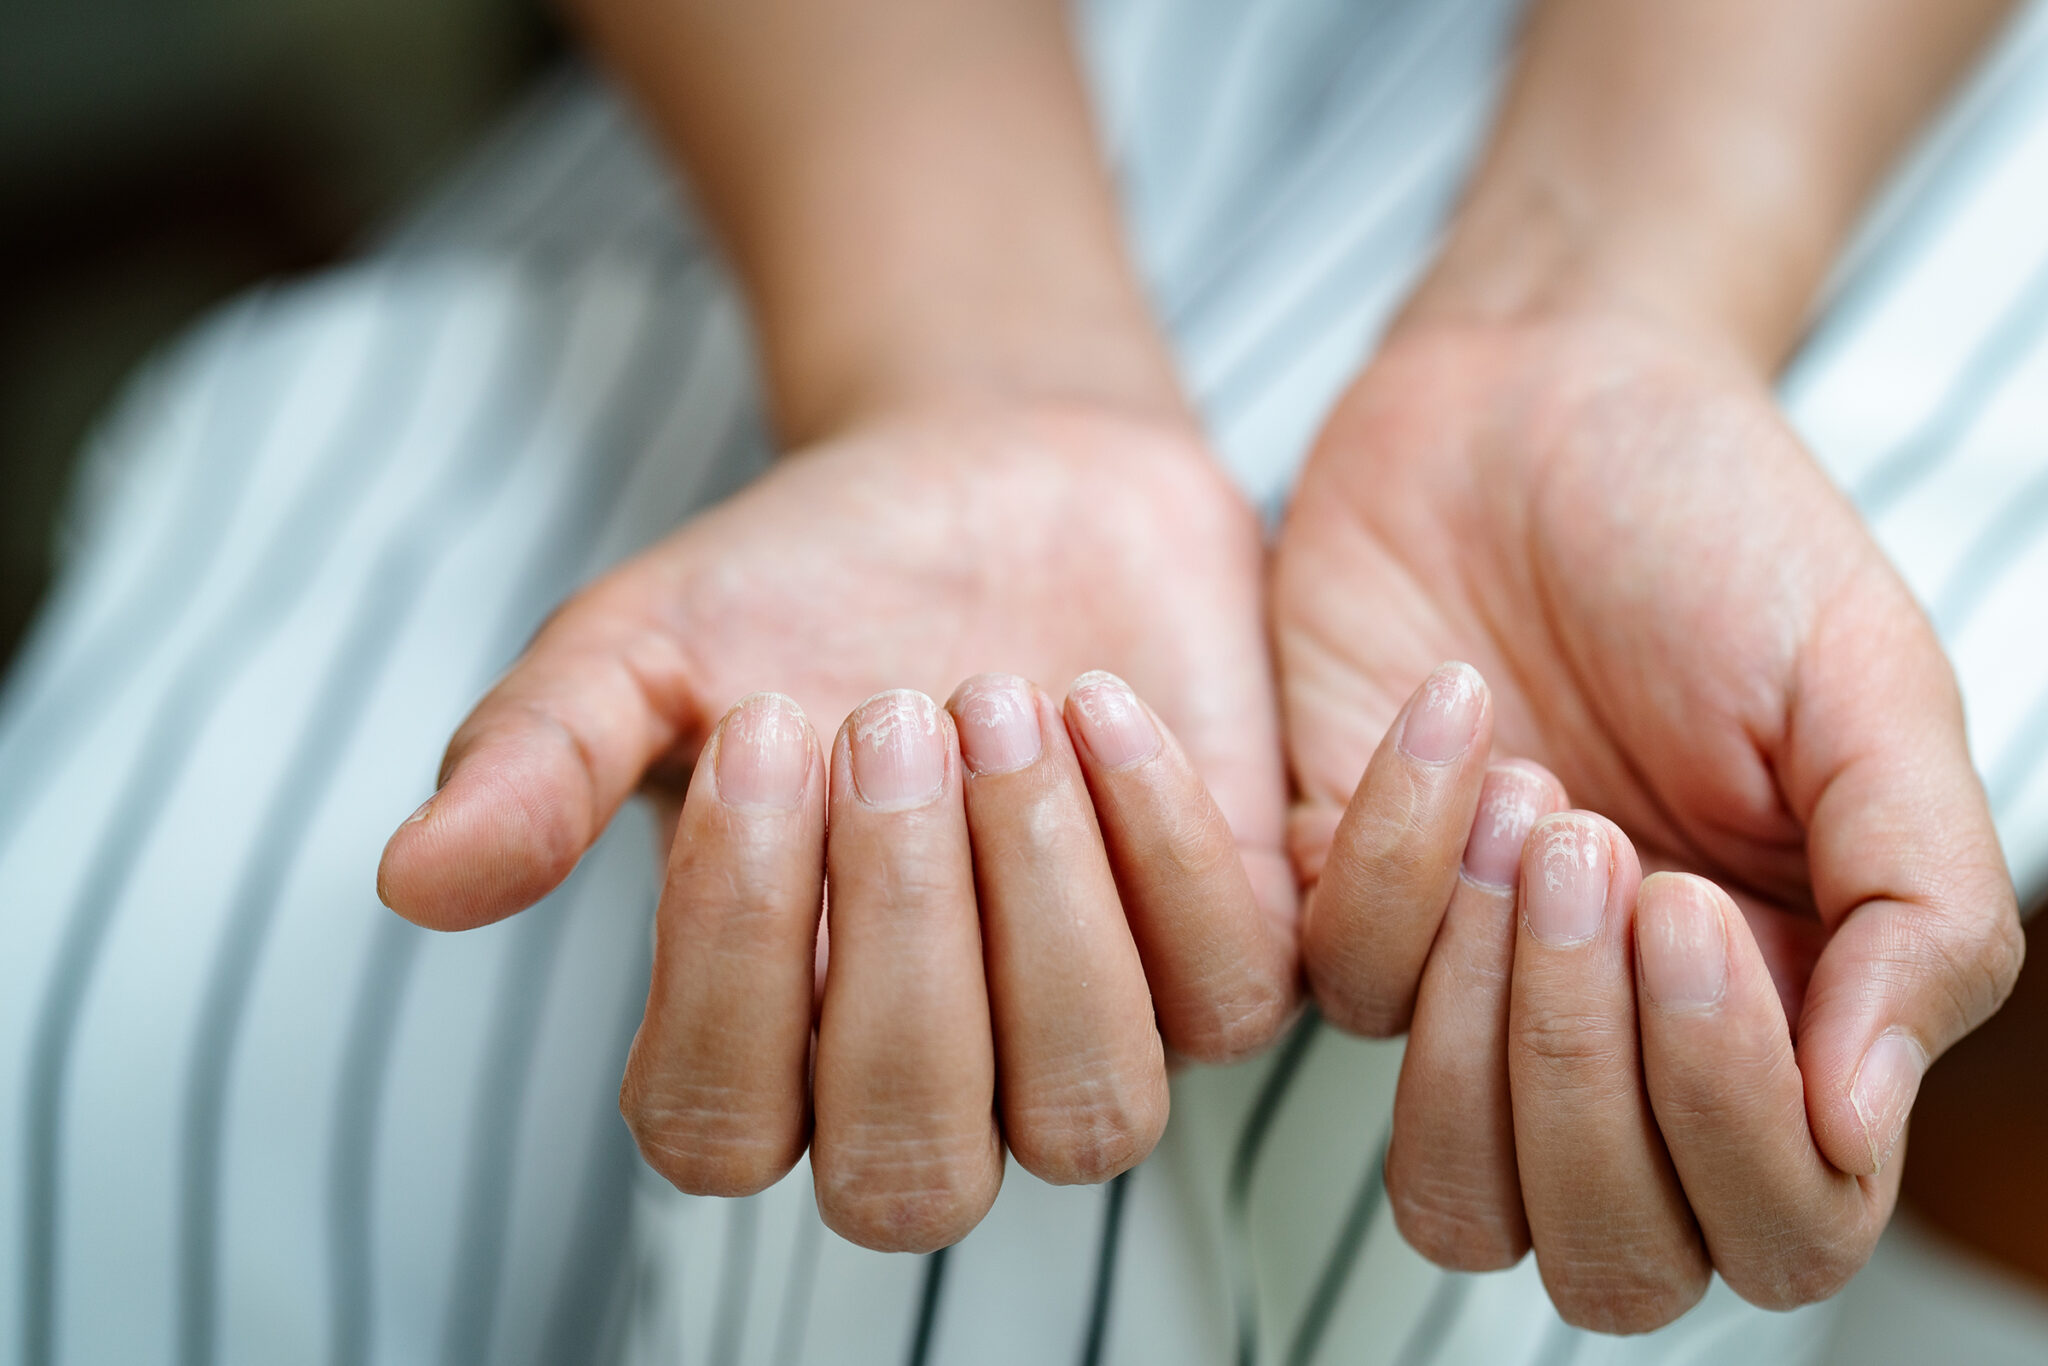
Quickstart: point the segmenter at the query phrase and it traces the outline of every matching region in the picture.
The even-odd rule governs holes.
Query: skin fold
[[[1831,1294],[1865,1259],[1895,1200],[1905,1120],[1924,1065],[1998,1006],[2021,957],[2011,889],[1965,748],[1954,680],[1927,623],[1859,521],[1778,416],[1768,386],[1872,183],[1996,24],[1999,3],[1546,0],[1536,6],[1493,142],[1429,276],[1327,419],[1275,548],[1206,453],[1126,254],[1059,4],[583,2],[579,14],[667,140],[746,290],[784,459],[764,479],[577,594],[453,738],[439,794],[392,837],[378,879],[385,901],[420,924],[460,930],[514,913],[555,887],[632,792],[651,788],[675,814],[652,987],[621,1099],[647,1160],[686,1191],[741,1195],[777,1180],[808,1147],[825,1221],[867,1246],[926,1250],[964,1237],[994,1200],[1005,1152],[1049,1181],[1102,1181],[1144,1158],[1166,1122],[1168,1061],[1242,1058],[1278,1036],[1307,989],[1339,1028],[1409,1035],[1387,1181],[1403,1234],[1446,1267],[1506,1267],[1531,1250],[1566,1320],[1610,1332],[1654,1329],[1689,1308],[1715,1270],[1754,1302],[1781,1308]]]

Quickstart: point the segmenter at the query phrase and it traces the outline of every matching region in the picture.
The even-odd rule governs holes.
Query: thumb
[[[1848,628],[1817,633],[1795,692],[1786,796],[1804,819],[1816,906],[1832,934],[1814,969],[1796,1034],[1809,1118],[1822,1153],[1843,1172],[1867,1176],[1879,1170],[1897,1148],[1922,1076],[1929,1063],[1995,1012],[2013,987],[2025,949],[2015,897],[1981,784],[1970,762],[1955,679],[1930,628],[1899,585],[1888,610],[1852,612]]]
[[[703,733],[704,715],[688,651],[674,624],[655,609],[652,587],[629,565],[577,595],[551,618],[514,666],[474,709],[449,743],[438,791],[390,836],[378,872],[378,892],[387,905],[416,924],[443,930],[471,929],[506,917],[540,900],[565,878],[651,767]]]

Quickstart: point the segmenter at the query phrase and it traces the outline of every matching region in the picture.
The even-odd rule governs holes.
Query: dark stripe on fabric
[[[339,646],[314,693],[315,701],[295,742],[239,883],[208,979],[185,1097],[181,1150],[179,1352],[180,1366],[201,1366],[216,1357],[223,1124],[236,1040],[263,947],[280,906],[282,888],[388,664],[424,583],[457,538],[450,530],[478,515],[512,472],[501,444],[479,440],[464,446],[381,546]],[[416,353],[399,344],[389,349],[394,360],[412,356],[414,371],[421,369]],[[487,416],[476,431],[496,435]],[[314,524],[332,535],[339,523]],[[226,691],[223,674],[210,695]],[[504,376],[519,377],[515,361]]]
[[[1420,248],[1452,209],[1459,189],[1450,177],[1426,175],[1426,165],[1446,163],[1461,150],[1454,132],[1460,118],[1471,117],[1476,128],[1477,116],[1491,96],[1491,89],[1472,92],[1466,105],[1438,129],[1430,143],[1412,153],[1411,165],[1389,180],[1415,175],[1404,191],[1388,199],[1377,215],[1361,227],[1315,289],[1306,291],[1264,328],[1255,343],[1241,352],[1233,365],[1216,376],[1200,397],[1206,412],[1243,411],[1307,350],[1367,305],[1374,285],[1399,280],[1411,257],[1399,249],[1405,240]]]
[[[1260,1155],[1280,1111],[1321,1028],[1320,1015],[1311,1004],[1283,1042],[1252,1103],[1234,1149],[1225,1189],[1226,1236],[1237,1332],[1237,1360],[1241,1366],[1254,1366],[1258,1358],[1258,1318],[1256,1284],[1250,1249],[1249,1204]]]
[[[250,485],[250,466],[300,367],[310,360],[311,346],[265,348],[266,365],[252,377],[228,374],[234,358],[248,350],[241,342],[278,310],[276,298],[266,290],[237,308],[216,344],[221,353],[194,437],[193,472],[179,482],[181,495],[141,564],[132,593],[106,614],[104,627],[75,650],[72,664],[57,676],[40,680],[0,750],[8,780],[0,784],[0,855],[18,830],[25,805],[44,789],[54,766],[76,751],[85,730],[107,716],[108,701],[179,625],[183,610],[210,569],[223,541],[221,529],[233,520]]]
[[[370,1189],[376,1129],[361,1118],[379,1113],[396,1016],[403,998],[390,985],[408,983],[413,972],[411,939],[419,933],[386,913],[381,920],[350,1017],[349,1054],[338,1079],[330,1210],[334,1256],[330,1297],[334,1307],[330,1361],[339,1366],[361,1362],[371,1335],[374,1288],[371,1270]],[[506,345],[494,380],[481,388],[449,476],[416,506],[399,533],[387,545],[370,582],[384,592],[367,595],[384,618],[379,644],[395,640],[417,594],[417,576],[392,582],[388,571],[395,561],[409,576],[422,573],[420,544],[453,544],[447,528],[457,512],[480,510],[482,490],[469,488],[486,469],[510,470],[502,455],[537,418],[534,405],[546,394],[564,358],[565,329],[557,318],[536,337],[525,333],[526,346]],[[365,610],[364,620],[379,619]]]
[[[1473,1283],[1470,1277],[1454,1272],[1444,1272],[1395,1359],[1396,1366],[1427,1366],[1439,1357],[1461,1310],[1469,1297]]]
[[[1533,1366],[1568,1366],[1577,1356],[1586,1336],[1582,1331],[1565,1323],[1560,1319],[1553,1319],[1548,1326]]]
[[[1099,1366],[1105,1347],[1110,1310],[1113,1300],[1115,1274],[1121,1240],[1125,1203],[1137,1169],[1131,1169],[1120,1174],[1110,1182],[1105,1192],[1103,1220],[1099,1240],[1091,1301],[1079,1361],[1081,1366]]]
[[[1407,47],[1388,63],[1389,70],[1368,72],[1374,79],[1361,99],[1344,105],[1333,97],[1351,71],[1347,68],[1333,84],[1333,94],[1318,103],[1339,105],[1342,119],[1324,130],[1311,151],[1290,168],[1287,179],[1257,200],[1258,208],[1232,242],[1213,253],[1206,268],[1192,273],[1193,279],[1162,308],[1170,331],[1179,334],[1212,307],[1216,294],[1242,265],[1244,256],[1269,238],[1276,225],[1302,217],[1301,196],[1328,188],[1340,159],[1357,154],[1361,145],[1369,145],[1371,126],[1390,108],[1397,106],[1428,61],[1453,47],[1453,38],[1490,11],[1488,0],[1449,0],[1432,6],[1408,8],[1403,13],[1424,15]],[[1406,168],[1386,171],[1383,180],[1400,179]],[[1491,88],[1476,94],[1490,100]]]
[[[27,1214],[23,1227],[26,1284],[22,1317],[25,1358],[32,1363],[55,1359],[65,1082],[87,991],[138,860],[204,725],[232,677],[265,640],[317,563],[291,554],[279,576],[259,576],[243,604],[251,619],[227,612],[184,660],[154,711],[112,811],[94,841],[84,883],[64,914],[64,934],[32,1034],[27,1137],[23,1153]],[[138,604],[191,591],[192,583],[171,576],[204,573],[222,539],[217,518],[192,533],[208,545],[183,556]],[[260,437],[244,429],[240,449],[225,450],[216,467],[230,469],[242,483]],[[333,461],[315,475],[315,490],[342,497],[342,489],[326,489],[328,480],[347,470],[346,454],[337,450]]]
[[[212,1359],[217,1255],[213,1223],[221,1157],[221,1124],[231,1047],[273,908],[296,849],[296,833],[311,822],[323,785],[318,778],[341,757],[339,742],[382,664],[379,616],[410,581],[404,578],[363,595],[283,770],[275,800],[269,802],[240,876],[202,994],[183,1106],[178,1200],[179,1360],[189,1364]],[[404,341],[374,345],[372,378],[353,394],[329,461],[259,555],[242,600],[222,618],[221,631],[195,651],[187,666],[206,714],[303,598],[349,517],[401,443],[400,435],[416,415],[424,366]],[[400,339],[415,335],[413,325],[392,328]],[[424,322],[430,341],[444,317]],[[395,565],[391,572],[408,575],[414,566]],[[162,792],[178,776],[166,772]]]
[[[1940,157],[1914,184],[1893,218],[1878,227],[1879,235],[1854,251],[1831,298],[1823,299],[1823,324],[1803,348],[1793,368],[1820,374],[1830,367],[1840,346],[1866,329],[1912,263],[1924,254],[1967,206],[1969,189],[1990,176],[1996,165],[2034,125],[2022,102],[2036,97],[2040,58],[2048,53],[2048,25],[2044,25],[2002,64],[1998,86],[1984,91],[1975,105],[1936,147]]]
[[[1852,484],[1852,497],[1872,520],[1884,514],[1910,489],[1943,463],[2036,347],[2048,322],[2048,257],[2043,260],[1974,348],[1926,419],[1891,453]]]
[[[495,634],[491,658],[494,666],[512,654],[544,607],[569,586],[563,580],[587,555],[627,478],[614,470],[589,482],[582,498],[568,501],[564,516],[539,537],[543,552],[509,603]],[[565,357],[566,322],[555,320],[543,334],[546,362],[520,381],[486,386],[479,403],[488,439],[477,442],[475,450],[501,454],[534,419],[529,410]],[[674,352],[658,346],[642,346],[638,336],[620,354],[638,379],[627,386],[616,371],[607,386],[612,391],[598,409],[635,419],[633,396],[644,400],[653,380],[674,362]],[[484,1260],[480,1271],[457,1270],[457,1288],[473,1287],[488,1309],[495,1306],[497,1266],[502,1262],[503,1225],[488,1248],[465,1247],[465,1253]],[[381,1072],[346,1075],[336,1100],[338,1121],[370,1104],[361,1087],[381,1092],[388,1076]],[[367,1163],[340,1170],[352,1186],[336,1191],[331,1207],[368,1206],[373,1199],[374,1166]],[[510,1054],[513,1064],[485,1070],[482,1086],[488,1091],[494,1083],[523,1091],[525,1078],[517,1065],[523,1058]],[[393,952],[408,960],[418,952],[422,933],[401,933]],[[608,443],[606,466],[622,462],[621,452],[645,454],[625,441]],[[348,1028],[351,1035],[366,1028],[367,997],[359,997]],[[342,1279],[356,1272],[337,1266],[334,1297],[337,1302],[352,1291]],[[479,1161],[479,1167],[494,1168],[513,1159],[510,1148]],[[445,511],[423,521],[446,541]],[[451,1325],[457,1314],[468,1312],[470,1303],[459,1292],[451,1306]],[[366,1285],[362,1294],[364,1317],[374,1314],[374,1290]],[[658,303],[643,315],[642,326],[661,310]],[[490,1144],[488,1124],[478,1135],[479,1145]],[[367,1240],[363,1248],[363,1275],[369,1275]],[[472,1216],[484,1223],[497,1217],[486,1213]],[[514,1140],[510,1134],[496,1136],[508,1145]],[[465,1230],[476,1231],[468,1216],[464,1219]],[[598,507],[591,507],[594,484]],[[452,1352],[457,1344],[445,1343],[443,1347]],[[374,1131],[367,1139],[374,1146]]]
[[[814,1295],[823,1230],[813,1200],[805,1197],[808,1192],[798,1196],[797,1228],[784,1291],[783,1306],[772,1360],[775,1366],[797,1366],[802,1360]]]
[[[587,860],[554,897],[527,911],[512,932],[511,961],[501,974],[498,997],[487,1035],[491,1046],[471,1108],[472,1160],[465,1166],[456,1244],[459,1253],[444,1317],[441,1359],[452,1366],[491,1361],[517,1151],[531,1071],[518,1065],[535,1050],[545,1009],[550,968],[558,957],[565,929],[588,898],[591,878]]]
[[[329,1151],[328,1245],[330,1264],[330,1329],[329,1366],[359,1366],[368,1360],[373,1320],[371,1173],[385,1092],[378,1082],[387,1070],[395,1044],[400,1006],[416,968],[416,956],[406,952],[406,939],[421,932],[387,911],[378,922],[358,980],[338,1081],[338,1091],[346,1102],[336,1113]]]
[[[1367,1235],[1385,1198],[1383,1173],[1387,1142],[1384,1136],[1375,1147],[1300,1320],[1286,1358],[1288,1366],[1305,1366],[1316,1357]]]
[[[533,199],[530,208],[501,240],[521,251],[568,251],[580,257],[596,252],[611,235],[609,214],[593,214],[591,203],[607,180],[606,171],[620,159],[620,148],[629,132],[622,110],[599,86],[587,100],[587,126],[580,131],[576,142],[564,155],[562,166],[548,192]],[[585,231],[594,216],[604,226],[595,234]]]
[[[576,1226],[565,1251],[564,1274],[558,1285],[537,1361],[545,1363],[615,1360],[599,1348],[622,1326],[626,1301],[621,1293],[631,1280],[622,1274],[629,1235],[632,1181],[637,1161],[636,1148],[621,1116],[612,1113],[597,1128],[578,1188]],[[642,936],[621,981],[610,1058],[624,1059],[642,1016],[641,994],[651,969],[651,952]]]
[[[550,908],[511,927],[513,963],[500,983],[473,1117],[479,1158],[470,1168],[462,1220],[461,1257],[449,1310],[442,1356],[452,1363],[488,1358],[504,1262],[504,1237],[522,1127],[518,1116],[531,1083],[538,1032],[567,909]],[[541,614],[575,586],[572,580],[595,567],[590,563],[607,527],[617,518],[633,476],[656,453],[655,442],[677,405],[659,401],[662,392],[688,393],[710,325],[702,272],[683,277],[690,290],[651,306],[652,339],[643,332],[628,349],[633,372],[598,410],[609,418],[592,442],[593,470],[535,541],[536,551],[498,629],[496,666],[515,654]],[[712,459],[720,459],[724,444],[714,442]]]
[[[2048,533],[2048,468],[2003,498],[1997,515],[1971,542],[1934,601],[1931,614],[1944,641],[1953,641],[1967,627],[2004,574]]]
[[[736,1366],[740,1357],[757,1256],[759,1205],[754,1198],[727,1202],[726,1228],[708,1356],[711,1366]]]
[[[1212,246],[1196,248],[1184,283],[1179,285],[1164,310],[1175,330],[1206,309],[1246,256],[1267,240],[1276,226],[1291,219],[1291,200],[1316,183],[1324,162],[1335,150],[1357,151],[1357,139],[1327,138],[1324,124],[1339,105],[1337,93],[1350,84],[1364,85],[1385,54],[1378,42],[1399,5],[1369,2],[1348,7],[1344,27],[1318,46],[1316,65],[1293,84],[1291,100],[1276,122],[1275,133],[1246,164],[1263,168],[1284,167],[1277,182],[1243,187],[1220,198],[1223,216],[1215,226],[1224,237]],[[1425,61],[1430,49],[1426,43],[1394,55],[1396,69]],[[1376,92],[1391,82],[1367,86]]]
[[[573,114],[577,98],[588,98],[589,74],[580,64],[569,62],[538,78],[511,114],[488,135],[485,144],[468,155],[453,176],[436,189],[429,201],[391,223],[371,251],[395,255],[451,245],[450,239],[461,240],[464,227],[491,219],[492,194],[538,175],[544,179],[559,172],[556,165],[533,166],[535,136],[544,136],[554,123]]]
[[[934,1336],[943,1292],[946,1269],[952,1249],[948,1246],[924,1257],[924,1274],[918,1298],[906,1366],[928,1366],[930,1351]]]

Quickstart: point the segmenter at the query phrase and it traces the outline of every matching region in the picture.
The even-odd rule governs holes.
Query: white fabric
[[[924,1361],[1613,1362],[1810,1358],[1829,1314],[1762,1315],[1722,1290],[1665,1333],[1613,1341],[1563,1329],[1529,1265],[1489,1277],[1446,1277],[1404,1248],[1374,1197],[1397,1049],[1311,1031],[1268,1060],[1180,1078],[1165,1145],[1114,1191],[1046,1188],[1013,1169],[991,1220],[943,1260],[868,1255],[821,1232],[802,1171],[752,1202],[689,1201],[636,1170],[612,1097],[642,989],[653,870],[643,820],[629,815],[547,907],[454,939],[414,932],[377,907],[369,881],[383,835],[423,796],[448,729],[562,594],[743,479],[762,459],[739,314],[660,166],[608,95],[575,74],[558,81],[363,265],[234,304],[144,373],[99,434],[60,586],[0,704],[0,1327],[0,1362],[818,1361],[908,1361],[929,1302]],[[1090,68],[1145,273],[1230,469],[1266,508],[1278,507],[1316,424],[1423,263],[1479,141],[1512,36],[1511,0],[1105,0],[1083,12]],[[2048,875],[2048,195],[2048,3],[2030,5],[1854,251],[1784,390],[1795,421],[1865,506],[1953,649],[2010,860],[2030,891]]]

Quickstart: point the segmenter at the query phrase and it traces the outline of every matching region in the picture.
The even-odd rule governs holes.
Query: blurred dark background
[[[83,435],[137,360],[212,304],[265,277],[302,272],[347,254],[470,145],[530,76],[563,48],[562,33],[543,0],[21,0],[0,6],[0,669],[12,655],[48,581],[52,523]]]

